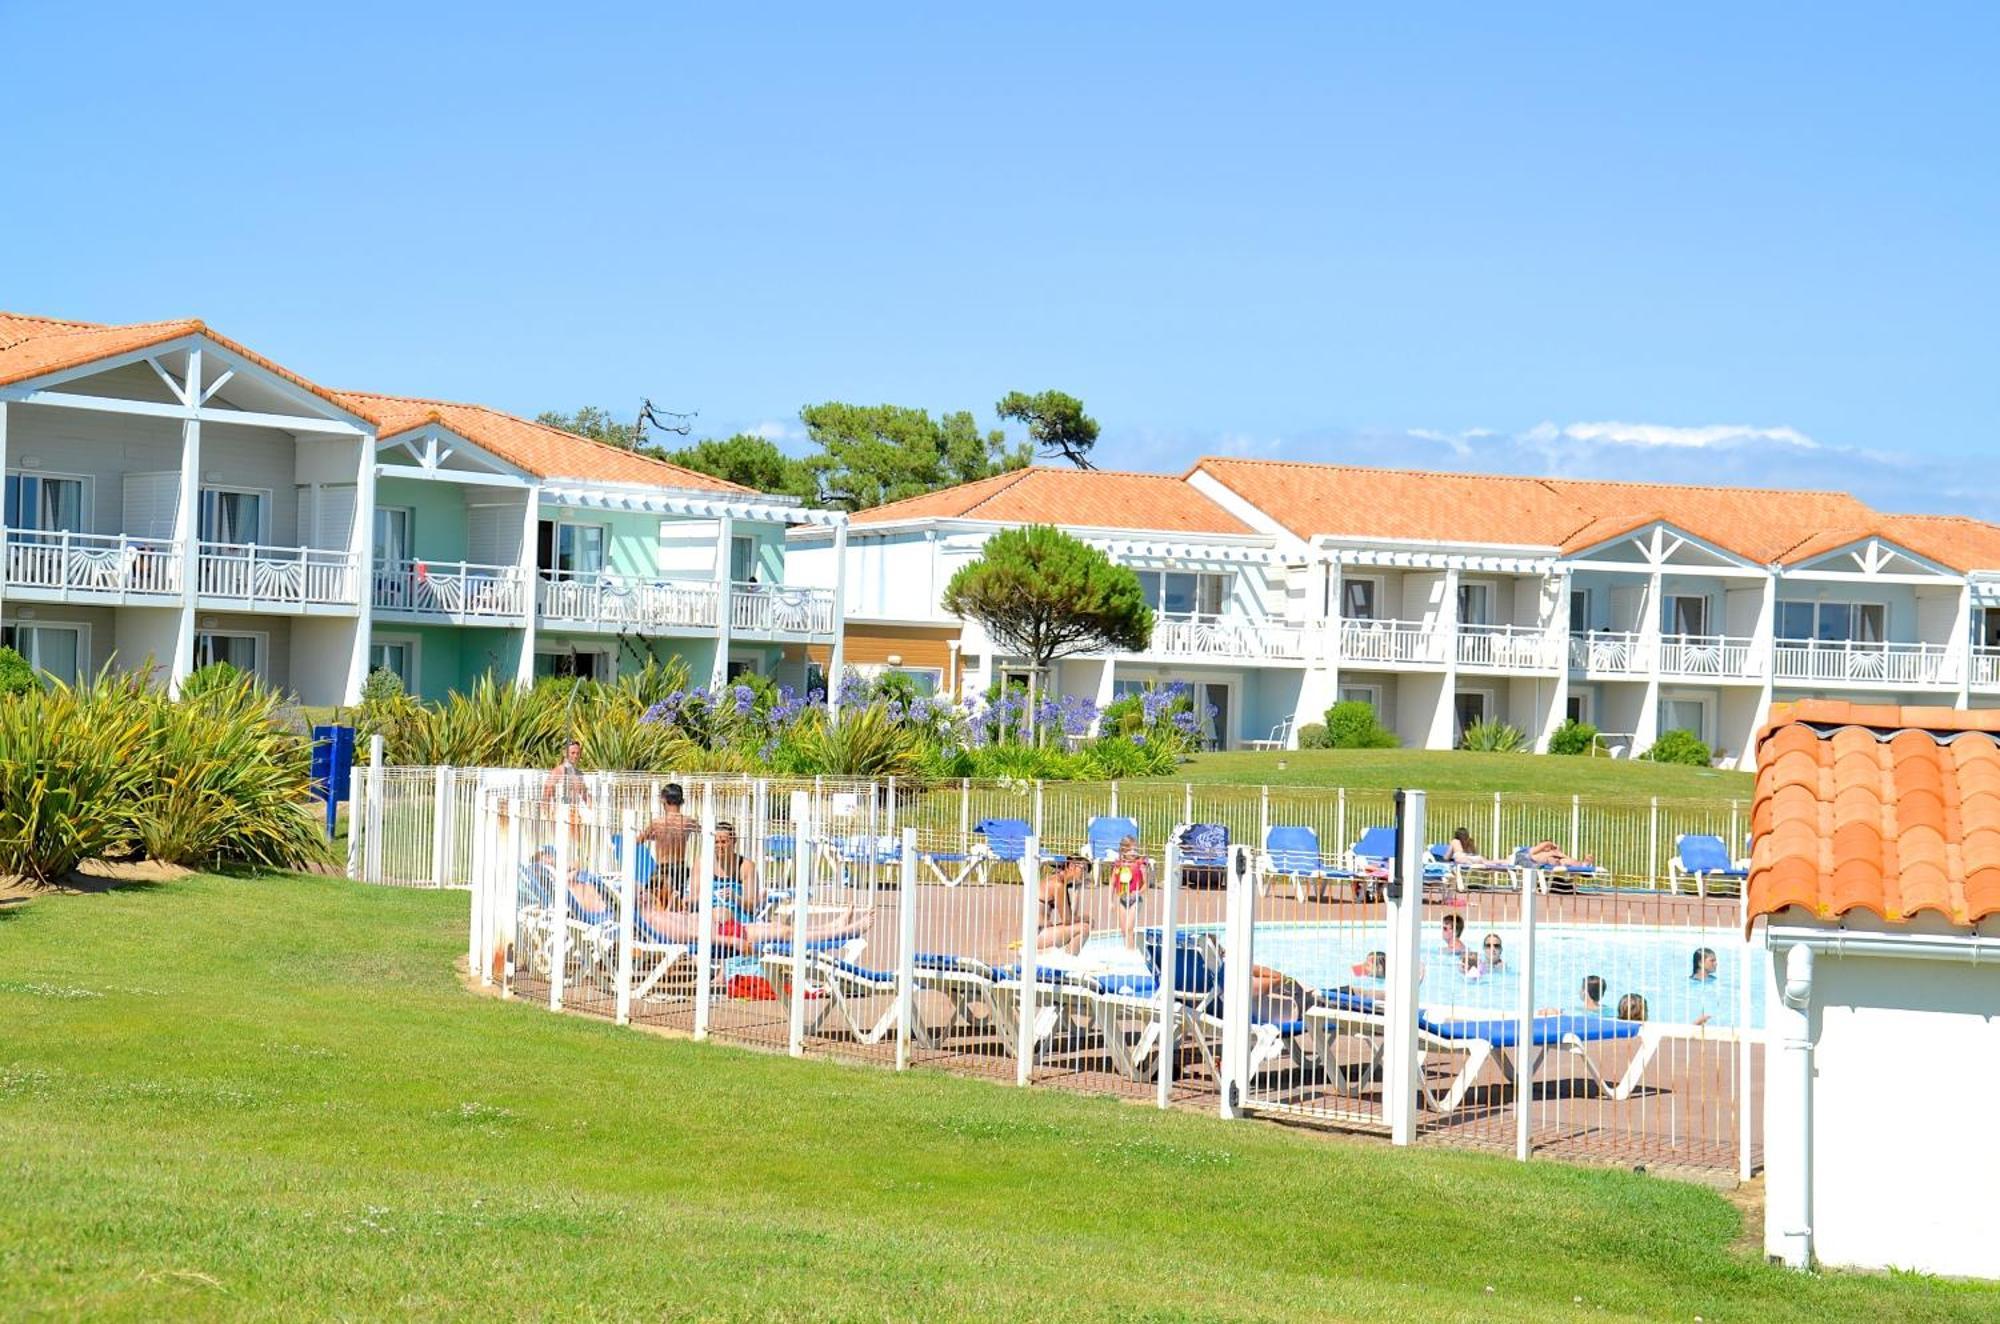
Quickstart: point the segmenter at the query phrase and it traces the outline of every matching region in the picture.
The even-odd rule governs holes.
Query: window
[[[1682,730],[1689,731],[1706,741],[1706,716],[1707,706],[1704,700],[1687,698],[1662,698],[1659,709],[1659,730],[1663,734],[1669,731]]]
[[[1341,589],[1342,619],[1368,621],[1376,620],[1377,585],[1375,581],[1364,579],[1343,579]]]
[[[1457,606],[1459,623],[1481,625],[1490,623],[1490,610],[1491,594],[1489,585],[1481,583],[1460,584],[1457,591]]]
[[[1667,599],[1667,615],[1666,632],[1673,635],[1698,636],[1707,634],[1707,597],[1698,595],[1670,595]]]
[[[596,576],[604,570],[607,530],[605,526],[541,521],[538,532],[538,567],[564,577]]]
[[[369,671],[386,670],[396,675],[401,681],[406,692],[415,693],[417,689],[416,663],[417,647],[415,639],[392,638],[371,640],[369,651]]]
[[[8,474],[5,479],[4,523],[7,529],[52,532],[84,532],[84,479],[24,474]]]
[[[730,577],[733,582],[743,584],[754,582],[757,576],[756,543],[754,538],[746,535],[734,535],[731,540],[730,555]]]
[[[1777,634],[1780,639],[1797,641],[1852,642],[1878,643],[1886,640],[1886,605],[1879,603],[1813,602],[1782,601],[1778,604]]]
[[[82,627],[45,624],[0,626],[0,646],[15,650],[35,669],[55,679],[72,684],[78,680],[86,663]]]
[[[1455,694],[1454,707],[1457,735],[1462,739],[1468,727],[1486,720],[1489,707],[1489,695],[1482,691],[1460,691]]]
[[[1172,615],[1190,615],[1221,616],[1227,595],[1226,575],[1218,573],[1205,573],[1149,570],[1137,572],[1145,602],[1157,611]]]
[[[929,697],[937,694],[942,684],[943,672],[941,668],[919,668],[901,667],[897,668],[884,668],[880,674],[882,678],[897,677],[908,681],[918,696]]]
[[[246,673],[259,674],[261,669],[261,639],[256,635],[244,633],[202,632],[195,636],[192,663],[195,670],[220,662]]]
[[[1981,611],[1977,638],[1982,646],[1989,647],[2000,646],[2000,609],[1988,608]]]
[[[1230,688],[1227,684],[1210,682],[1201,685],[1203,735],[1207,749],[1226,750],[1230,743]]]
[[[377,509],[375,516],[374,545],[374,561],[377,566],[398,566],[411,560],[412,544],[411,538],[412,512],[406,508],[383,507]]]
[[[1590,599],[1590,590],[1586,589],[1572,589],[1569,598],[1569,629],[1575,633],[1585,633],[1591,628]]]
[[[582,678],[596,680],[609,680],[613,671],[610,653],[599,650],[566,649],[559,651],[537,651],[534,667],[536,677]]]
[[[260,492],[242,490],[205,488],[200,495],[198,536],[202,541],[237,545],[256,544],[264,541],[264,495]]]
[[[732,658],[725,665],[725,677],[728,682],[733,682],[746,675],[758,674],[758,667],[756,661],[752,659],[736,659]]]
[[[1148,688],[1149,682],[1140,679],[1119,677],[1113,680],[1113,693],[1114,701],[1141,694]]]
[[[1380,706],[1380,696],[1379,687],[1368,685],[1344,685],[1339,688],[1338,696],[1339,702],[1363,702],[1379,712]]]
[[[1589,693],[1572,693],[1566,697],[1566,717],[1571,721],[1581,724],[1589,724],[1591,707]]]

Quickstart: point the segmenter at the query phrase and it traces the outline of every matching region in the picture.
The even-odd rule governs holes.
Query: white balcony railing
[[[718,623],[715,585],[701,581],[651,580],[605,572],[578,573],[542,571],[537,581],[538,606],[542,617],[588,628],[715,629]]]
[[[1461,624],[1457,636],[1457,659],[1460,666],[1486,670],[1513,671],[1552,671],[1557,667],[1558,650],[1553,644],[1547,631],[1541,628],[1515,625]]]
[[[738,583],[732,586],[730,601],[730,623],[732,632],[811,635],[832,635],[834,628],[834,607],[832,591],[824,589]]]
[[[1778,640],[1775,651],[1775,679],[1812,683],[1876,683],[1890,685],[1921,685],[1942,683],[1952,678],[1947,671],[1950,651],[1945,645],[1845,640]]]
[[[519,567],[455,562],[411,560],[377,565],[373,575],[373,606],[380,610],[433,616],[454,620],[519,619],[525,615],[528,597],[526,577]]]
[[[1298,625],[1231,615],[1156,613],[1150,651],[1157,654],[1235,659],[1293,659],[1306,657],[1306,630]]]
[[[1618,676],[1645,675],[1651,666],[1650,649],[1646,647],[1643,636],[1634,632],[1591,631],[1586,633],[1570,635],[1570,669],[1592,675]]]
[[[8,529],[5,534],[4,576],[7,587],[98,594],[179,594],[182,587],[182,544],[177,541],[114,535]]]
[[[1755,654],[1752,640],[1748,638],[1702,635],[1665,635],[1660,640],[1659,671],[1664,676],[1729,679],[1757,678],[1761,675],[1760,660]]]
[[[1975,687],[1990,688],[2000,687],[2000,647],[1989,645],[1974,646],[1972,657],[1972,683]]]
[[[198,545],[196,591],[202,597],[239,600],[254,606],[356,605],[358,601],[354,556],[351,551],[305,547],[277,547],[204,541]]]
[[[1387,663],[1442,663],[1448,633],[1420,623],[1390,620],[1365,621],[1348,619],[1340,622],[1340,641],[1341,659],[1344,664]]]

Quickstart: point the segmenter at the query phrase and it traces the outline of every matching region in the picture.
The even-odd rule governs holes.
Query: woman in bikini
[[[1057,857],[1051,861],[1052,868],[1043,876],[1040,885],[1041,913],[1036,943],[1038,949],[1060,948],[1073,955],[1079,952],[1092,930],[1091,924],[1076,917],[1073,890],[1084,876],[1085,862],[1081,856]]]

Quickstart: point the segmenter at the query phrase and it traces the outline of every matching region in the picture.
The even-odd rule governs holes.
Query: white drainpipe
[[[1797,1107],[1795,1201],[1788,1226],[1781,1232],[1786,1247],[1780,1255],[1785,1264],[1804,1269],[1812,1265],[1812,1161],[1813,1046],[1811,1027],[1811,1009],[1815,955],[1813,947],[1799,942],[1786,950],[1781,994],[1784,1005],[1798,1013],[1782,1048],[1796,1081]]]

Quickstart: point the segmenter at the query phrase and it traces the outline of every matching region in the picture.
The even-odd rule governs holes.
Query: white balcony
[[[1948,684],[1956,680],[1949,665],[1950,651],[1945,645],[1845,640],[1779,640],[1775,652],[1775,677],[1778,681],[1836,685],[1851,684],[1895,686]]]
[[[730,626],[733,634],[830,636],[834,630],[834,605],[832,592],[824,589],[738,583],[732,586],[730,597]]]
[[[122,600],[141,595],[178,596],[182,588],[182,544],[177,541],[112,535],[8,529],[5,534],[4,577],[9,590],[26,590],[34,597],[52,596],[62,600]]]
[[[537,581],[538,608],[544,621],[579,629],[714,632],[718,627],[718,588],[710,581],[649,579],[606,572],[574,573],[543,571]],[[729,623],[733,636],[830,636],[833,632],[833,596],[830,590],[737,583],[730,590]]]
[[[1459,667],[1482,671],[1513,672],[1552,672],[1558,667],[1560,650],[1544,628],[1512,625],[1461,624],[1457,636],[1457,658]]]
[[[712,582],[655,580],[603,572],[576,573],[543,571],[537,581],[538,609],[543,620],[584,629],[709,630],[717,628],[716,590]]]
[[[1659,672],[1664,677],[1733,680],[1761,680],[1761,661],[1750,638],[1703,635],[1665,635],[1659,641]]]
[[[527,577],[518,566],[412,560],[376,566],[373,577],[373,607],[380,614],[455,623],[519,623],[524,619],[528,601]]]
[[[279,547],[202,541],[197,547],[197,597],[266,610],[302,609],[314,607],[352,607],[358,605],[357,578],[354,554],[350,551],[307,547]]]
[[[1230,615],[1156,613],[1149,653],[1182,657],[1240,660],[1281,660],[1304,659],[1307,652],[1307,630],[1299,625]]]
[[[1972,685],[1977,688],[2000,688],[2000,647],[1981,645],[1973,648],[1972,661]]]
[[[1592,631],[1582,634],[1571,634],[1569,646],[1569,663],[1571,670],[1593,677],[1643,677],[1649,673],[1652,663],[1651,652],[1642,636],[1635,632]]]
[[[1399,665],[1404,664],[1441,665],[1444,661],[1449,634],[1421,623],[1391,620],[1349,620],[1340,622],[1340,657],[1343,665],[1364,666],[1371,664]]]

